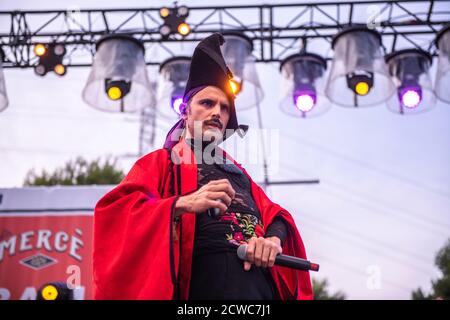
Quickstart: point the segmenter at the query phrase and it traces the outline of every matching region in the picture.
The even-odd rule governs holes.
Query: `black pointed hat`
[[[230,80],[233,78],[233,74],[227,66],[221,52],[220,47],[225,41],[224,37],[220,33],[215,33],[200,42],[195,49],[191,62],[189,77],[185,88],[184,99],[185,103],[191,97],[190,92],[196,88],[208,86],[214,86],[220,88],[228,96],[230,104],[230,118],[227,125],[227,129],[237,129],[238,125],[234,101],[235,97],[230,84]]]
[[[248,130],[248,125],[239,125],[237,119],[236,110],[234,101],[235,97],[229,81],[233,78],[233,74],[227,66],[221,51],[220,47],[225,41],[224,37],[219,33],[215,33],[201,41],[195,49],[191,61],[189,75],[184,94],[183,101],[185,104],[193,96],[206,86],[214,86],[219,88],[226,94],[229,99],[230,105],[230,117],[226,129],[232,129],[225,131],[223,141],[236,131],[242,138]],[[181,118],[169,132],[166,139],[166,144],[169,139],[173,141],[177,138],[172,136],[172,132],[176,129],[180,129],[184,127],[184,122]]]

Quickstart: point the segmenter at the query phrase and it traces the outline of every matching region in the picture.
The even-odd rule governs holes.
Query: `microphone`
[[[211,209],[207,209],[207,214],[212,218],[217,218],[220,214],[220,209],[218,208],[209,208]]]
[[[315,263],[310,262],[310,261],[292,256],[285,255],[281,254],[278,254],[275,259],[275,265],[287,267],[300,270],[307,271],[311,270],[312,271],[319,271],[319,265]],[[247,244],[241,244],[237,249],[237,254],[240,259],[245,261],[247,260],[246,255],[247,248]]]
[[[206,210],[208,211],[206,211],[208,215],[212,218],[217,218],[220,214],[220,209],[215,207],[211,208]],[[223,203],[224,202],[220,199],[217,200]]]

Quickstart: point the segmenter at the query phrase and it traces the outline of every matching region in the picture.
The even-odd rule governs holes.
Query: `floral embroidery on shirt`
[[[230,243],[235,245],[239,245],[247,242],[252,237],[260,237],[264,235],[264,227],[259,219],[255,216],[251,214],[245,214],[232,212],[230,213],[226,213],[222,215],[218,218],[222,221],[226,221],[230,223],[231,230],[232,232],[226,234],[226,240]]]

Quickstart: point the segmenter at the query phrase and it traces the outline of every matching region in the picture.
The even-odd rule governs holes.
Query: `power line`
[[[417,220],[421,221],[422,224],[429,224],[429,225],[447,230],[449,230],[450,228],[445,222],[432,219],[428,217],[425,218],[420,214],[413,213],[402,208],[395,207],[392,203],[387,203],[385,199],[379,199],[357,190],[343,185],[336,182],[327,177],[323,182],[322,187],[330,187],[340,191],[343,191],[340,189],[347,189],[348,193],[356,197],[375,203],[380,206],[393,210],[408,219],[408,222],[411,217]],[[285,169],[290,169],[289,172],[293,174],[299,171],[299,169],[295,169],[291,166],[287,164],[283,164],[282,167]],[[337,195],[334,192],[333,195]],[[345,200],[349,199],[347,197]]]
[[[344,242],[348,243],[354,248],[358,247],[366,252],[369,252],[376,255],[384,257],[389,257],[388,260],[408,269],[414,269],[419,272],[424,273],[429,273],[430,269],[419,267],[415,259],[410,259],[411,263],[406,262],[402,259],[400,259],[396,256],[373,248],[373,247],[362,244],[360,242],[354,241],[333,230],[330,231],[320,225],[319,226],[314,222],[306,220],[302,220],[302,224],[305,224],[309,225],[308,228],[311,227],[321,232],[321,235],[326,235],[336,241],[336,238],[340,238]]]
[[[351,274],[355,274],[366,279],[367,279],[368,275],[366,273],[359,269],[345,263],[340,260],[330,258],[329,256],[324,256],[320,254],[314,253],[314,254],[318,259],[328,261],[332,263],[334,268],[334,266],[336,266],[340,267],[343,269],[351,272]],[[407,288],[402,285],[397,283],[398,282],[393,281],[388,278],[386,281],[384,276],[382,276],[381,280],[382,282],[387,284],[392,287],[399,289],[406,292],[411,292],[411,289]],[[321,266],[322,268],[323,266],[323,262]]]
[[[337,193],[331,189],[326,190],[326,186],[322,184],[320,186],[324,192],[332,195],[339,199],[344,200],[345,203],[352,202],[358,206],[367,209],[369,213],[386,217],[402,221],[402,222],[410,224],[412,226],[414,226],[420,230],[427,229],[429,233],[435,236],[437,235],[437,229],[429,227],[423,224],[416,223],[395,213],[384,211],[386,210],[381,210],[370,204],[366,204],[360,201],[358,201],[347,196],[343,196]],[[440,233],[441,236],[444,236],[444,234]]]
[[[326,153],[336,158],[351,162],[361,167],[371,170],[398,180],[417,188],[420,188],[426,191],[450,198],[450,193],[428,186],[419,181],[410,178],[404,177],[392,172],[379,168],[374,165],[360,160],[352,157],[346,154],[340,153],[318,144],[308,141],[300,136],[294,138],[291,134],[285,133],[286,137],[298,144],[303,144]]]
[[[344,231],[347,234],[353,235],[355,237],[371,243],[375,243],[379,246],[392,251],[401,252],[408,256],[413,256],[419,260],[417,261],[425,261],[429,259],[429,257],[405,249],[401,247],[396,246],[391,243],[385,242],[378,239],[371,238],[366,235],[359,233],[354,230],[339,224],[330,222],[323,219],[307,213],[304,211],[302,211],[301,215],[309,219],[315,220],[319,223],[323,223],[325,225],[333,226],[340,230]]]

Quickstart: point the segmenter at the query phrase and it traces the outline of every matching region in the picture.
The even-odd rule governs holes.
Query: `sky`
[[[301,179],[320,179],[320,184],[272,186],[266,190],[270,198],[290,211],[294,218],[305,243],[309,259],[321,265],[321,270],[314,278],[328,280],[332,292],[340,290],[350,299],[409,299],[411,291],[419,287],[429,291],[431,281],[440,275],[434,264],[435,254],[446,242],[450,235],[450,106],[438,100],[435,108],[429,112],[414,116],[400,116],[391,112],[383,105],[368,108],[350,109],[333,106],[329,112],[319,117],[305,120],[291,117],[281,112],[278,106],[281,89],[278,85],[281,81],[277,62],[256,65],[265,97],[261,104],[264,128],[280,139],[277,149],[268,155],[270,163],[279,163],[279,170],[275,170],[270,177],[274,180]],[[119,165],[127,172],[137,158],[139,130],[139,118],[135,115],[108,114],[94,109],[82,101],[81,94],[89,73],[90,68],[71,68],[63,78],[50,74],[45,77],[36,77],[32,69],[3,69],[10,105],[0,116],[0,188],[20,187],[28,170],[32,168],[51,170],[80,155],[90,159],[110,155],[120,157]],[[0,10],[61,9],[75,5],[81,8],[123,8],[123,1],[59,1],[57,8],[54,1],[39,1],[17,1],[1,1]],[[239,120],[255,129],[258,125],[256,109],[239,112]],[[170,125],[170,121],[159,121],[154,149],[159,148]],[[254,180],[262,181],[262,166],[249,165],[248,169]],[[144,7],[151,2],[134,0],[126,2],[129,7]],[[431,73],[433,80],[438,60],[434,59]],[[152,6],[171,4],[163,1],[151,1]],[[189,1],[189,5],[204,5],[205,1]],[[242,1],[228,0],[228,4],[242,4]],[[259,4],[259,1],[245,1],[246,4]],[[329,54],[329,47],[319,49]],[[220,4],[218,0],[207,4]],[[154,70],[148,67],[150,75]]]

